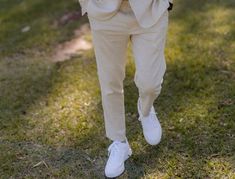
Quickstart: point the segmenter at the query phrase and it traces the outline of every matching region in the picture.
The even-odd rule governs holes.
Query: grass
[[[57,44],[72,38],[74,30],[87,21],[86,16],[56,29],[52,24],[55,19],[59,18],[65,13],[79,8],[77,2],[60,1],[56,3],[43,0],[12,0],[8,1],[2,0],[0,8],[0,150],[0,178],[102,178],[104,166],[107,158],[107,147],[110,142],[105,136],[99,84],[97,76],[95,59],[93,50],[87,51],[67,61],[54,63],[48,59],[50,53]],[[175,4],[174,11],[171,12],[166,50],[167,70],[161,95],[154,105],[158,112],[163,129],[163,140],[159,146],[152,147],[146,144],[137,117],[136,101],[138,96],[138,92],[133,80],[135,68],[132,55],[129,50],[126,70],[125,89],[125,97],[127,136],[134,152],[132,157],[126,162],[126,171],[122,178],[235,178],[235,50],[235,21],[235,4],[232,0],[222,1],[216,0],[202,1],[179,0]],[[32,29],[26,33],[20,33],[21,29],[29,25]]]

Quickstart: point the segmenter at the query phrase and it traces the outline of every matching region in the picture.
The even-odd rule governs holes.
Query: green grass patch
[[[74,30],[87,21],[85,17],[59,28],[54,28],[52,23],[66,12],[79,8],[77,2],[71,1],[50,2],[45,0],[12,0],[8,1],[3,0],[0,7],[0,144],[0,178],[103,178],[103,171],[107,156],[107,147],[109,142],[105,136],[100,91],[93,48],[67,61],[54,63],[48,60],[48,55],[58,43],[71,39]],[[135,69],[133,58],[129,48],[126,70],[126,78],[124,82],[127,132],[127,136],[133,151],[133,155],[126,163],[127,172],[120,178],[235,178],[235,120],[235,32],[234,28],[235,10],[235,4],[233,0],[224,1],[212,0],[206,1],[200,0],[196,1],[180,0],[175,3],[175,8],[170,14],[170,23],[166,48],[167,70],[161,94],[154,104],[163,127],[163,139],[160,145],[152,147],[145,142],[137,116],[136,104],[138,96],[138,91],[133,81]],[[31,30],[26,33],[21,33],[21,29],[30,24]]]

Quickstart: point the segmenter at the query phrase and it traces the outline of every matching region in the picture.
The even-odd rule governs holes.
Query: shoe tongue
[[[108,148],[108,155],[110,155],[111,151],[114,151],[118,149],[117,145],[121,143],[121,141],[114,141]]]
[[[113,149],[114,145],[119,145],[117,144],[121,143],[121,141],[113,141],[113,142],[108,148],[109,152],[111,149],[112,147]]]

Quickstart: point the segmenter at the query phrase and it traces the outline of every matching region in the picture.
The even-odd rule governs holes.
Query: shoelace
[[[118,145],[118,144],[122,143],[119,141],[114,141],[108,148],[108,157],[111,153],[112,150],[112,155],[116,155],[114,154],[119,150]]]

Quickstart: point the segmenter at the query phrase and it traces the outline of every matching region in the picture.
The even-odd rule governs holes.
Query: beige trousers
[[[128,1],[123,1],[117,14],[110,19],[103,21],[88,16],[90,24],[97,66],[97,73],[101,89],[102,103],[106,134],[107,138],[114,140],[124,140],[126,136],[125,114],[124,99],[123,81],[125,77],[126,53],[129,40],[130,40],[136,68],[134,79],[134,81],[138,89],[141,102],[141,111],[144,116],[148,115],[151,107],[160,93],[166,66],[164,54],[164,49],[166,36],[168,25],[168,11],[166,10],[157,23],[153,26],[149,28],[144,28],[140,27],[130,6]]]

